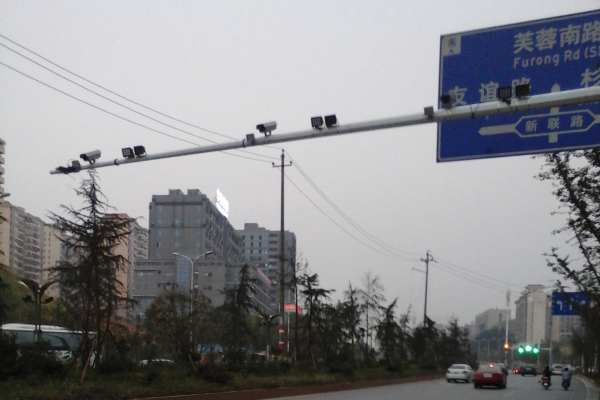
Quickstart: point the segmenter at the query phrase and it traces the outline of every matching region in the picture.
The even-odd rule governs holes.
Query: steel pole
[[[437,110],[430,116],[420,113],[402,116],[341,125],[337,127],[317,130],[311,129],[288,133],[265,136],[250,141],[246,139],[167,152],[146,155],[141,157],[129,158],[120,158],[108,161],[97,161],[93,164],[87,164],[75,169],[60,167],[50,171],[50,174],[61,174],[77,172],[93,168],[98,168],[184,156],[259,146],[347,134],[431,123],[463,120],[557,107],[571,105],[600,102],[600,86],[536,95],[525,99],[515,99],[509,104],[498,101],[460,106],[448,110],[444,109]]]

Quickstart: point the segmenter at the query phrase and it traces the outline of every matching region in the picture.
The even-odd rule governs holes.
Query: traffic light
[[[519,354],[528,353],[538,354],[540,350],[538,346],[525,345],[524,348],[521,344],[518,349]],[[510,346],[508,343],[505,343],[504,346],[505,349],[508,350]]]
[[[505,342],[503,346],[503,347],[507,352],[510,348],[510,344],[507,342]]]

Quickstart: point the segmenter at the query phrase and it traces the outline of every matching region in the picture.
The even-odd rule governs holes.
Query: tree
[[[118,277],[118,273],[125,273],[130,260],[114,251],[118,246],[126,243],[134,219],[116,216],[107,212],[110,207],[99,186],[99,178],[93,169],[88,171],[88,178],[83,180],[76,194],[82,198],[84,204],[80,210],[69,206],[60,206],[69,219],[51,212],[51,218],[62,235],[60,239],[69,256],[69,260],[62,262],[51,270],[60,281],[62,295],[67,300],[65,304],[68,314],[72,317],[71,328],[82,333],[81,351],[75,356],[79,357],[83,353],[89,358],[95,350],[94,362],[99,365],[103,357],[103,345],[110,335],[110,324],[118,309],[132,306],[132,301],[126,296],[126,288]]]
[[[557,289],[564,292],[568,284],[573,285],[577,290],[586,294],[592,306],[576,306],[587,330],[591,332],[595,342],[592,346],[597,350],[600,345],[600,149],[548,154],[543,156],[545,163],[542,171],[537,177],[542,181],[550,181],[554,189],[553,194],[560,202],[559,208],[554,214],[566,216],[566,224],[553,233],[569,233],[571,237],[568,243],[573,243],[581,255],[581,260],[571,260],[569,256],[560,254],[559,248],[552,248],[551,252],[546,254],[548,266],[562,277],[556,284]]]
[[[250,342],[254,335],[249,324],[249,318],[251,311],[256,309],[250,294],[252,289],[248,266],[246,263],[240,270],[238,283],[232,288],[224,290],[225,298],[225,302],[218,310],[221,316],[221,335],[223,342],[228,348],[228,352],[241,352]]]
[[[198,349],[203,352],[205,346],[209,345],[214,328],[213,310],[205,296],[195,291],[190,294],[177,290],[171,290],[161,295],[153,301],[146,312],[145,326],[148,334],[153,335],[155,338],[159,354],[169,358],[183,361],[189,358],[190,353]],[[192,306],[190,311],[190,303]]]
[[[346,338],[346,341],[350,341],[351,347],[351,357],[353,362],[355,362],[355,341],[360,342],[360,333],[359,328],[361,324],[361,318],[359,298],[360,292],[359,290],[352,286],[351,282],[348,283],[348,288],[344,293],[344,300],[342,312],[342,329]]]
[[[401,334],[399,325],[396,321],[395,314],[395,309],[397,305],[397,297],[388,307],[381,307],[382,314],[382,318],[376,327],[376,337],[380,344],[384,357],[385,362],[390,366],[394,367],[399,363],[400,339]]]
[[[299,279],[301,290],[305,303],[306,317],[304,327],[306,333],[307,347],[307,355],[309,360],[313,362],[313,366],[316,370],[316,363],[312,349],[313,335],[313,324],[317,323],[318,324],[321,317],[321,307],[325,300],[330,298],[329,294],[333,291],[319,287],[319,281],[318,274],[314,274],[304,273]]]
[[[379,276],[373,276],[370,270],[363,276],[363,289],[361,290],[362,306],[362,310],[365,316],[367,343],[371,342],[365,349],[365,357],[368,362],[370,359],[370,349],[372,348],[373,326],[377,324],[381,305],[385,301],[385,297],[383,294],[384,289]]]
[[[439,366],[445,368],[454,363],[463,363],[472,364],[474,360],[470,350],[470,342],[468,336],[468,331],[459,327],[457,320],[453,321],[447,326],[445,331],[440,332],[439,339]]]

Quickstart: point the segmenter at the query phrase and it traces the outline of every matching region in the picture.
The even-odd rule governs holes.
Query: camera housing
[[[257,130],[262,133],[266,135],[264,136],[268,136],[272,133],[271,132],[277,128],[277,124],[276,121],[274,121],[269,122],[261,124],[258,124],[256,127]]]
[[[92,151],[80,154],[80,158],[85,161],[91,164],[92,164],[98,159],[101,157],[101,151],[99,150],[95,150],[93,151]]]

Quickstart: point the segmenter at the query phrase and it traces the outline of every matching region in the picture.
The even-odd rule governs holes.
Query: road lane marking
[[[513,392],[509,392],[504,395],[503,396],[503,397],[507,397],[511,396],[517,392],[515,391],[511,391]]]

